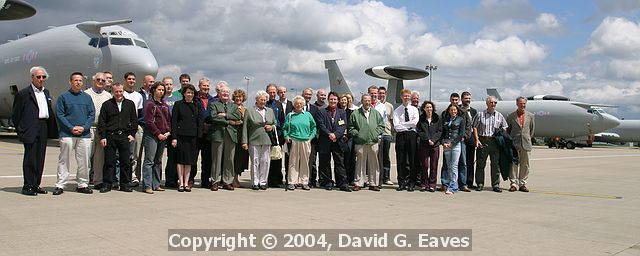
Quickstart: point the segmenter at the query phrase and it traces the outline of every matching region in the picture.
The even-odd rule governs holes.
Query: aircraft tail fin
[[[87,32],[99,34],[102,27],[112,26],[115,25],[131,23],[133,21],[130,19],[126,19],[122,20],[118,20],[101,22],[95,21],[88,21],[77,24],[77,27],[82,30]]]
[[[502,99],[499,93],[496,88],[487,88],[486,91],[488,96],[492,96],[497,97],[495,98],[499,101],[502,101]]]
[[[338,66],[336,62],[339,59],[335,59],[331,60],[324,60],[325,65],[325,69],[327,69],[329,78],[330,88],[331,91],[335,91],[339,95],[346,93],[352,93]]]
[[[394,108],[399,105],[402,104],[402,98],[401,91],[404,89],[403,80],[391,79],[388,80],[387,89],[387,98],[386,96],[387,101],[393,105],[394,105]]]

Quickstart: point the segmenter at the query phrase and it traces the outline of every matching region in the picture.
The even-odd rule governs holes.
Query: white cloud
[[[482,29],[478,34],[479,38],[496,39],[508,36],[535,35],[541,34],[544,35],[553,35],[558,33],[563,30],[562,26],[555,15],[547,13],[540,13],[536,19],[529,22],[519,22],[512,19],[500,21],[494,24],[490,24]]]
[[[611,85],[606,85],[596,88],[579,88],[576,90],[574,90],[571,97],[582,101],[588,102],[607,103],[621,105],[629,105],[640,106],[637,100],[638,95],[640,95],[640,83],[636,83],[627,87],[618,87]]]
[[[636,80],[640,79],[640,60],[622,60],[614,59],[609,62],[609,70],[615,77],[623,79],[627,79]]]
[[[500,41],[483,39],[479,39],[472,43],[461,46],[455,45],[450,45],[439,48],[436,53],[435,57],[438,63],[449,66],[458,67],[472,67],[482,69],[488,67],[498,66],[514,68],[530,68],[531,65],[541,62],[547,55],[545,48],[532,41],[523,41],[517,37],[509,37]]]
[[[536,95],[564,95],[564,87],[562,83],[557,80],[549,81],[541,80],[533,83],[527,83],[522,86],[522,93],[529,96]]]
[[[562,80],[568,80],[572,79],[579,80],[583,80],[587,79],[587,75],[582,72],[577,72],[573,73],[569,72],[561,72],[551,75],[547,76],[551,78],[556,78]]]
[[[591,35],[590,43],[585,47],[578,50],[579,55],[594,55],[601,54],[611,58],[632,59],[637,59],[640,55],[640,24],[620,17],[607,17],[602,22],[594,31]]]

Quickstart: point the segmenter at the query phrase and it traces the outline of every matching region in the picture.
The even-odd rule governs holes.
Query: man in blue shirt
[[[93,101],[89,95],[82,91],[83,83],[83,75],[79,72],[73,72],[70,77],[70,82],[71,88],[60,95],[56,103],[56,113],[59,126],[60,146],[60,154],[58,160],[56,187],[52,195],[58,195],[62,194],[69,177],[69,157],[71,149],[76,151],[75,157],[78,164],[76,177],[78,185],[76,192],[87,194],[92,194],[92,190],[88,186],[89,179],[88,166],[91,150],[91,146],[90,129],[95,117],[95,111]]]

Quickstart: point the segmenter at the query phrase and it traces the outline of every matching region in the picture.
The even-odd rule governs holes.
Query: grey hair
[[[361,99],[362,103],[364,101],[364,97],[370,97],[371,99],[371,95],[367,93],[363,94],[362,93]]]
[[[209,78],[205,77],[204,77],[200,79],[198,83],[199,85],[205,82],[209,82],[210,80]]]
[[[297,95],[293,98],[293,102],[294,104],[298,101],[302,101],[302,103],[305,103],[306,101],[302,96],[298,95]]]
[[[525,103],[527,102],[527,98],[523,96],[520,96],[516,98],[516,103],[521,99],[522,99],[526,102]]]
[[[495,96],[491,95],[490,95],[486,97],[485,102],[489,102],[492,100],[490,99],[497,100],[497,99]]]
[[[34,73],[38,70],[42,70],[44,72],[46,77],[47,77],[48,80],[49,76],[49,75],[45,68],[41,66],[35,66],[30,69],[30,74],[33,75],[34,75]]]
[[[258,98],[264,97],[268,99],[269,98],[269,94],[265,91],[264,90],[260,90],[256,92],[256,94],[255,98],[256,102],[260,99]]]
[[[98,76],[100,75],[104,76],[104,72],[96,72],[95,75],[92,76],[92,80],[95,81]]]
[[[420,97],[420,93],[417,91],[412,91],[411,96],[418,95],[416,96]]]
[[[228,89],[229,85],[226,81],[222,80],[221,80],[216,83],[216,88],[214,89],[218,92],[220,92],[223,87],[227,87]]]

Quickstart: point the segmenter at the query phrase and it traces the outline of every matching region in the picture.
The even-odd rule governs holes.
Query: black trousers
[[[466,146],[466,167],[467,173],[466,175],[467,179],[466,183],[468,186],[472,186],[474,181],[475,169],[475,157],[476,151],[475,146],[472,142],[471,144],[467,143]],[[473,141],[473,139],[470,140]]]
[[[178,187],[178,183],[177,168],[175,159],[176,149],[171,145],[170,140],[168,144],[167,142],[167,164],[165,168],[165,187]]]
[[[41,184],[45,158],[47,142],[47,133],[48,129],[46,120],[39,120],[37,125],[39,126],[39,133],[33,143],[24,143],[23,170],[23,188],[27,189],[30,188],[38,188]]]
[[[111,186],[113,182],[116,162],[117,159],[119,161],[120,169],[119,182],[121,187],[128,187],[131,180],[132,170],[130,155],[130,144],[128,140],[128,136],[125,132],[121,134],[107,134],[106,138],[107,140],[107,145],[105,149],[105,161],[103,175],[103,186]]]
[[[331,143],[330,150],[329,152],[319,152],[319,183],[324,186],[326,186],[330,183],[334,184],[338,187],[348,185],[346,176],[346,172],[344,164],[343,153],[342,149],[338,143]],[[333,156],[335,179],[335,183],[333,180],[330,166],[331,158]]]
[[[312,139],[311,148],[311,150],[309,158],[309,168],[310,174],[309,181],[309,185],[313,185],[312,186],[317,184],[318,171],[316,163],[316,158],[317,160],[318,153],[316,149],[317,143],[314,143]]]
[[[417,133],[410,131],[403,132],[398,132],[396,136],[396,143],[395,147],[397,160],[397,166],[398,180],[399,186],[411,186],[415,185],[417,176],[416,175],[416,171],[415,156],[417,145]]]
[[[211,142],[203,137],[198,139],[197,147],[196,156],[200,153],[202,170],[201,171],[201,187],[205,188],[209,188],[213,185],[210,180],[211,176],[211,163],[212,159]],[[193,182],[198,171],[197,163],[192,166],[190,174],[189,181]]]

